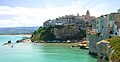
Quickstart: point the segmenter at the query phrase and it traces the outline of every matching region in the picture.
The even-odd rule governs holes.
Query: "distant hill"
[[[0,28],[0,34],[31,34],[40,27],[11,27],[13,28],[10,27],[8,28]]]

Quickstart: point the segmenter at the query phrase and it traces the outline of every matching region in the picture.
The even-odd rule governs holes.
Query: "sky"
[[[32,26],[42,26],[45,21],[49,19],[54,19],[58,17],[60,17],[66,15],[77,15],[78,12],[81,15],[85,15],[87,10],[91,11],[90,12],[90,15],[93,16],[100,17],[98,16],[108,14],[113,12],[117,12],[118,9],[120,9],[120,0],[0,0],[0,27],[21,27],[25,26],[23,27]]]

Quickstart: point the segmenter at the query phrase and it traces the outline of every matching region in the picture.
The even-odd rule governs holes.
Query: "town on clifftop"
[[[107,61],[116,62],[120,61],[119,57],[120,53],[119,53],[115,51],[120,51],[120,47],[115,47],[118,46],[120,43],[119,41],[118,41],[120,37],[120,8],[117,12],[103,15],[99,16],[101,17],[90,16],[90,13],[88,9],[85,15],[80,16],[79,14],[75,15],[67,15],[50,20],[45,21],[43,24],[43,26],[39,27],[39,29],[33,32],[32,37],[31,35],[31,40],[35,42],[67,42],[69,39],[69,42],[78,42],[83,39],[88,41],[89,45],[89,53],[92,54],[98,55],[97,60],[98,58],[98,62],[102,62]],[[114,55],[116,54],[117,54],[115,58]]]

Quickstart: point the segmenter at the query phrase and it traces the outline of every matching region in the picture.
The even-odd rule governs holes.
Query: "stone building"
[[[89,10],[87,10],[86,15],[84,15],[80,16],[78,12],[76,16],[74,15],[67,15],[60,17],[57,18],[52,20],[48,20],[44,22],[43,26],[46,27],[50,25],[54,26],[55,25],[72,25],[76,26],[76,28],[84,29],[85,30],[89,27],[91,26],[91,20],[95,18],[94,16],[90,16],[90,14]]]
[[[84,15],[80,16],[88,21],[92,21],[90,20],[97,18],[94,16],[90,16],[90,14],[89,10],[87,10],[86,15]]]
[[[52,20],[48,20],[44,22],[43,25],[45,27],[51,26],[50,25],[50,21]]]
[[[92,53],[97,53],[96,43],[100,41],[101,40],[108,38],[109,38],[109,33],[108,35],[109,31],[108,33],[107,22],[107,16],[101,16],[97,18],[92,20],[92,31],[89,31],[88,29],[87,34],[87,38],[89,41],[89,51]]]
[[[111,13],[109,17],[110,19],[110,34],[115,35],[116,35],[120,36],[120,13]]]
[[[118,12],[116,13],[112,13],[105,15],[103,15],[95,19],[93,19],[91,23],[92,23],[92,30],[88,30],[87,33],[87,38],[89,42],[89,51],[92,53],[97,53],[96,43],[102,40],[109,38],[111,36],[120,36],[120,13]]]

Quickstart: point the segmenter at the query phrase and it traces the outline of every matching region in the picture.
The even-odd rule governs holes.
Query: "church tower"
[[[86,15],[86,16],[90,16],[90,14],[89,10],[87,10]]]
[[[89,20],[90,20],[90,14],[89,10],[87,10],[86,15],[86,19]]]

